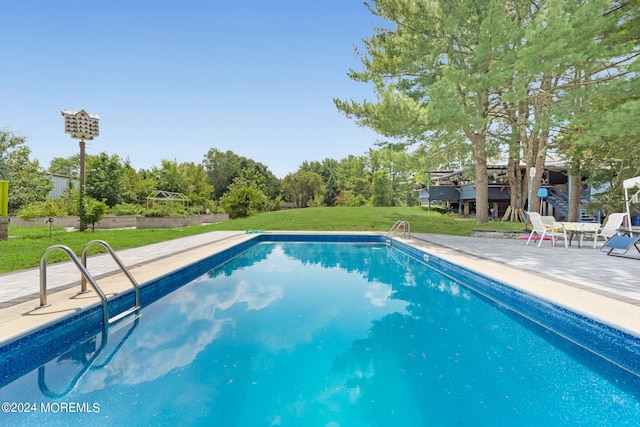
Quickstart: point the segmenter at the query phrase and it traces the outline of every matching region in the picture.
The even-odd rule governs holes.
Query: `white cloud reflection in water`
[[[202,276],[180,292],[171,294],[157,304],[163,305],[161,310],[172,319],[167,322],[146,322],[118,352],[109,365],[89,377],[83,388],[85,392],[101,389],[114,384],[135,384],[152,381],[175,369],[188,365],[193,362],[199,353],[220,336],[225,326],[232,326],[234,322],[233,318],[223,312],[235,306],[245,304],[248,310],[261,310],[284,296],[283,287],[273,286],[268,287],[259,284],[242,281],[236,286],[216,286],[217,292],[211,292],[211,279]]]

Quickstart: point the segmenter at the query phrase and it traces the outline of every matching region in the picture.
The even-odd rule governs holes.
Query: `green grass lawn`
[[[68,246],[79,256],[85,244],[92,240],[104,240],[115,250],[134,247],[217,230],[262,230],[323,231],[368,231],[387,232],[397,220],[409,221],[412,232],[469,236],[472,229],[494,229],[521,230],[524,224],[495,222],[479,225],[474,220],[460,219],[450,215],[445,215],[415,207],[332,207],[285,210],[257,214],[247,218],[226,221],[222,223],[173,229],[137,229],[88,231],[81,233],[77,231],[67,232],[63,229],[54,229],[51,233],[49,227],[25,228],[9,227],[9,240],[0,241],[0,274],[38,266],[42,253],[49,247],[56,244]],[[69,259],[63,251],[53,251],[47,257],[48,262],[57,262]],[[90,249],[90,254],[105,251],[100,246],[96,245]]]

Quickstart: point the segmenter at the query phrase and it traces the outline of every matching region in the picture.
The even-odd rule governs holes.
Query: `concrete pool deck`
[[[562,243],[554,247],[546,240],[539,249],[533,242],[528,246],[521,240],[452,236],[414,233],[410,239],[399,239],[431,254],[465,267],[640,337],[640,260],[609,256],[586,243],[581,249],[574,245],[566,249]],[[84,308],[99,303],[94,291],[78,295],[80,276],[77,267],[67,262],[47,266],[48,307],[35,309],[39,302],[39,272],[37,268],[0,275],[0,343],[8,341],[26,331],[36,329],[57,318],[68,316]],[[254,237],[241,231],[211,232],[117,252],[118,256],[140,284]],[[107,253],[88,258],[88,269],[109,298],[130,289],[131,285]]]

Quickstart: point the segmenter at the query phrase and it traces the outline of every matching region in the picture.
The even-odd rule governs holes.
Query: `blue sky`
[[[0,74],[0,127],[25,136],[32,155],[45,169],[53,157],[67,157],[79,153],[78,142],[65,133],[60,109],[81,110],[100,115],[100,136],[87,144],[87,154],[105,152],[129,159],[135,169],[158,167],[162,159],[201,163],[209,148],[231,151],[265,164],[279,178],[296,171],[303,161],[365,154],[380,138],[373,131],[359,127],[335,109],[333,98],[362,100],[374,98],[372,85],[351,81],[346,74],[350,68],[361,69],[353,50],[381,24],[359,0],[154,0],[66,1],[3,1],[0,40],[3,64]]]

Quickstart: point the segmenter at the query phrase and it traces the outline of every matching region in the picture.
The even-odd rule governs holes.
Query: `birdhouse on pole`
[[[65,133],[69,134],[72,138],[80,140],[79,144],[80,148],[80,179],[79,200],[80,222],[80,231],[86,230],[84,198],[85,188],[85,140],[92,140],[99,135],[99,115],[90,114],[83,110],[75,111],[62,109],[61,112],[65,121]]]
[[[99,116],[94,114],[90,114],[83,110],[77,111],[67,110],[63,109],[61,112],[65,119],[65,132],[75,139],[86,140],[92,140],[99,135]]]

